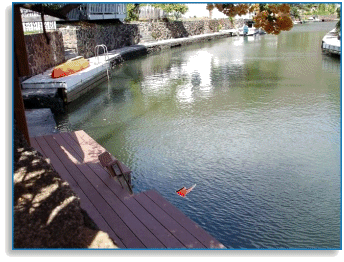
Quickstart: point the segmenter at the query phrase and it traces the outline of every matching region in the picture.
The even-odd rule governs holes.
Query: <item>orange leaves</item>
[[[233,17],[237,15],[244,15],[248,13],[256,13],[252,20],[256,23],[253,25],[257,28],[261,28],[270,34],[278,34],[282,31],[288,31],[293,27],[293,23],[290,17],[290,5],[286,4],[268,4],[264,5],[260,4],[250,4],[252,5],[244,4],[215,4],[215,7],[220,11],[229,17]]]
[[[231,4],[215,4],[215,7],[221,12],[230,17],[233,17],[237,15],[244,15],[248,13],[249,9],[250,6],[247,4],[235,4],[237,5]]]
[[[244,15],[248,13],[249,5],[247,4],[239,4],[235,6],[236,11],[239,16]]]
[[[280,14],[274,15],[268,15],[263,12],[259,12],[253,19],[255,23],[254,27],[259,28],[261,28],[269,34],[273,34],[277,35],[278,34],[282,31],[288,31],[293,27],[293,23],[291,19],[288,15],[279,13]]]
[[[278,9],[281,13],[288,14],[290,13],[290,5],[286,4],[280,4],[282,5],[278,5]]]

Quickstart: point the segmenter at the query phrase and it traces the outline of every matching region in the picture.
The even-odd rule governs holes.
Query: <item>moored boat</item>
[[[248,32],[247,32],[246,36],[252,36],[258,34],[259,34],[259,30],[257,28],[251,27],[253,28],[248,28]],[[241,36],[245,36],[244,31],[241,27],[239,30],[238,28],[239,35]],[[263,35],[263,32],[262,33]]]

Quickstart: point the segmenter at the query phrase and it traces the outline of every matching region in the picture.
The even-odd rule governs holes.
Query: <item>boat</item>
[[[66,62],[55,67],[52,72],[51,75],[52,78],[58,78],[67,76],[73,74],[82,70],[86,68],[90,65],[89,61],[82,56],[77,56],[77,57],[67,60]]]
[[[248,28],[248,32],[246,36],[252,36],[258,34],[259,34],[259,30],[257,28],[251,27],[253,28]],[[240,36],[244,36],[243,28],[239,28],[238,31]]]

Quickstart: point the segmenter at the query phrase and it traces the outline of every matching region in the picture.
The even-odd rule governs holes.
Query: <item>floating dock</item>
[[[22,82],[22,93],[25,105],[37,105],[41,104],[40,107],[50,107],[52,99],[58,111],[61,107],[60,103],[69,103],[78,98],[102,82],[106,81],[110,70],[116,65],[126,60],[132,59],[143,55],[175,47],[182,46],[204,41],[209,41],[215,39],[227,37],[235,35],[236,29],[224,30],[220,32],[207,34],[198,35],[182,38],[162,40],[158,41],[129,46],[113,50],[98,56],[89,58],[90,67],[69,76],[58,78],[52,78],[51,75],[53,68],[49,69],[43,73],[32,77]]]
[[[23,99],[29,99],[36,96],[43,97],[54,97],[58,96],[63,99],[63,102],[68,103],[78,98],[100,83],[106,80],[110,69],[117,63],[121,62],[126,54],[130,52],[132,54],[143,53],[147,52],[144,46],[131,46],[130,49],[128,47],[115,50],[106,54],[105,53],[99,56],[88,58],[90,66],[83,70],[68,76],[57,78],[52,78],[51,75],[53,68],[50,69],[41,74],[32,77],[22,82],[22,91]]]

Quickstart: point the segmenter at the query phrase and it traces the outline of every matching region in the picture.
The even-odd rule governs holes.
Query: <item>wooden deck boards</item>
[[[31,145],[45,157],[50,159],[51,164],[64,180],[68,182],[73,190],[80,197],[81,206],[101,229],[109,234],[120,248],[195,248],[199,249],[210,248],[223,248],[225,247],[156,192],[152,190],[134,195],[131,195],[116,182],[99,163],[98,156],[106,150],[83,131],[69,132],[31,138]],[[124,171],[130,173],[129,168],[122,164]]]

